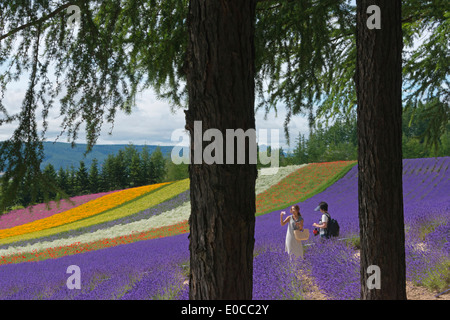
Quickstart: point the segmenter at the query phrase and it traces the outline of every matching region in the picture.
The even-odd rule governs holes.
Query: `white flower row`
[[[77,242],[82,243],[87,243],[104,239],[130,235],[135,232],[143,232],[155,228],[173,225],[177,223],[188,219],[190,215],[190,202],[188,201],[176,208],[148,218],[126,224],[121,224],[105,229],[101,229],[94,232],[80,235],[69,238],[50,241],[46,241],[27,245],[20,247],[8,247],[10,248],[0,250],[0,256],[6,256],[17,253],[32,252],[54,247],[67,246]]]
[[[108,238],[112,238],[129,235],[135,232],[143,232],[152,229],[176,224],[182,221],[188,220],[191,212],[190,202],[188,201],[176,208],[148,218],[126,224],[121,224],[105,229],[98,230],[94,232],[72,237],[70,238],[41,242],[18,247],[10,247],[6,249],[0,249],[0,256],[6,256],[18,253],[30,252],[43,250],[48,248],[66,246],[76,243],[87,243]],[[276,184],[284,178],[304,165],[281,167],[275,175],[263,175],[259,174],[256,182],[255,193],[259,194]]]

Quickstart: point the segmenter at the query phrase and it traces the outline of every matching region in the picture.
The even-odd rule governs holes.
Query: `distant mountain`
[[[100,145],[95,145],[92,151],[85,155],[87,144],[76,144],[73,149],[70,143],[56,142],[43,142],[44,150],[44,158],[40,169],[44,169],[48,164],[52,164],[57,172],[62,167],[63,169],[70,168],[73,164],[74,168],[79,168],[80,161],[84,161],[85,165],[89,168],[91,166],[93,159],[97,159],[99,164],[102,164],[109,154],[117,154],[119,150],[124,149],[128,144]],[[164,156],[170,156],[174,146],[159,146]],[[155,145],[147,145],[150,154],[158,147]],[[138,150],[136,151],[141,152],[145,145],[132,145]],[[265,145],[260,145],[260,152],[266,152],[267,146]],[[185,148],[184,154],[188,154],[189,150]]]
[[[87,144],[77,144],[73,149],[70,143],[55,142],[44,142],[44,159],[41,165],[42,169],[49,164],[52,164],[57,171],[61,166],[64,170],[72,165],[78,169],[80,161],[84,161],[86,167],[90,167],[93,159],[98,159],[99,164],[103,163],[109,154],[117,154],[119,150],[123,149],[127,146],[126,144],[106,145],[95,145],[92,150],[85,156]],[[164,156],[170,155],[173,147],[171,146],[159,146]],[[154,145],[147,145],[150,154],[158,147]],[[145,145],[134,145],[138,152],[141,152]]]

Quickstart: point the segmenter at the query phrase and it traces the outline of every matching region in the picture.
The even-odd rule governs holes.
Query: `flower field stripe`
[[[120,224],[107,229],[101,229],[92,233],[88,233],[78,236],[65,239],[50,241],[44,241],[22,247],[16,246],[0,250],[0,256],[9,256],[13,254],[27,253],[44,250],[48,248],[57,247],[69,246],[74,243],[89,243],[105,239],[116,238],[120,236],[126,237],[134,233],[139,233],[164,227],[174,226],[189,219],[190,213],[190,203],[188,202],[173,209],[151,217],[149,218],[126,224]]]
[[[175,195],[187,190],[189,187],[189,179],[185,179],[168,184],[164,184],[164,187],[156,190],[135,200],[115,208],[110,209],[94,216],[83,219],[79,221],[68,223],[49,229],[42,230],[25,234],[19,236],[15,236],[4,239],[0,239],[0,245],[16,242],[17,241],[43,237],[48,236],[97,224],[125,217],[155,205],[171,198]]]
[[[32,206],[26,208],[13,210],[0,216],[0,229],[6,229],[38,220],[55,214],[60,213],[101,197],[112,193],[122,191],[120,190],[112,191],[73,197],[68,200],[62,199],[58,202],[56,201],[52,201],[47,204],[43,203]]]
[[[106,195],[69,210],[41,219],[25,224],[3,230],[0,230],[0,239],[11,237],[55,227],[82,219],[98,214],[116,207],[161,187],[168,183],[160,183],[162,184],[157,184],[134,188],[124,190]]]
[[[64,239],[66,239],[84,236],[88,237],[94,232],[111,228],[117,225],[125,225],[142,220],[148,219],[172,210],[179,207],[186,202],[189,202],[190,196],[190,191],[189,189],[178,194],[173,197],[158,204],[150,207],[146,209],[121,218],[109,221],[80,228],[74,230],[70,230],[49,236],[24,240],[20,240],[16,242],[2,245],[0,245],[0,252],[4,249],[11,249],[17,247],[29,247],[36,244],[45,242],[50,243]],[[80,240],[81,242],[85,242],[84,240]]]
[[[356,165],[356,161],[336,161],[338,162],[318,163],[313,163],[299,169],[290,174],[275,185],[258,195],[256,199],[256,214],[257,216],[281,209],[296,203],[304,201],[312,196],[321,192],[344,176],[352,167]]]

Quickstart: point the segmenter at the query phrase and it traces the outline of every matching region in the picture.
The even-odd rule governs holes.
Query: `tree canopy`
[[[17,125],[9,140],[1,144],[0,151],[0,170],[5,172],[2,186],[5,196],[0,205],[4,207],[13,197],[21,181],[26,177],[28,188],[39,190],[43,184],[52,190],[51,184],[43,178],[39,166],[43,156],[42,144],[48,124],[47,117],[51,108],[59,105],[61,118],[61,136],[66,133],[68,141],[75,143],[81,126],[85,125],[89,151],[96,142],[103,122],[109,123],[113,130],[115,113],[119,110],[131,113],[137,92],[152,88],[160,98],[168,100],[172,108],[185,108],[187,99],[186,78],[187,19],[189,2],[185,0],[77,0],[70,1],[27,0],[6,1],[0,4],[0,125],[12,123]],[[355,25],[355,8],[351,1],[321,0],[260,0],[256,8],[255,41],[257,109],[262,109],[267,113],[283,105],[288,110],[284,128],[287,136],[289,121],[293,115],[307,115],[312,126],[315,121],[327,121],[340,114],[352,115],[356,104],[356,96],[353,78],[356,64]],[[414,110],[419,104],[433,101],[426,117],[431,117],[426,135],[431,143],[447,129],[449,116],[449,3],[444,0],[409,0],[403,2],[404,65],[403,69],[405,105]],[[24,75],[29,79],[20,112],[11,112],[11,108],[3,103],[8,86]],[[72,14],[66,10],[72,5],[80,7],[80,19],[73,25],[67,23]],[[38,132],[38,120],[42,121],[44,131]]]

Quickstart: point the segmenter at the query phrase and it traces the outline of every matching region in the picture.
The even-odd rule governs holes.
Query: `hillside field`
[[[118,299],[123,300],[160,299],[182,300],[188,298],[189,251],[188,244],[190,206],[189,201],[189,179],[74,198],[72,202],[50,203],[49,210],[44,204],[10,212],[0,217],[0,300],[66,300]],[[357,165],[354,160],[281,167],[277,174],[271,176],[259,175],[256,184],[256,211],[253,300],[316,299],[349,300],[359,299],[359,234],[357,184]],[[450,157],[419,159],[405,159],[403,163],[403,179],[407,277],[408,285],[436,294],[450,288],[450,176],[449,171]],[[338,238],[322,241],[311,234],[310,240],[304,241],[304,259],[291,261],[285,251],[286,227],[280,227],[280,212],[297,203],[305,222],[305,228],[313,229],[312,224],[320,219],[320,213],[313,210],[321,200],[328,202],[330,215],[339,221],[341,231]],[[77,265],[81,272],[81,289],[69,289],[67,267]]]

